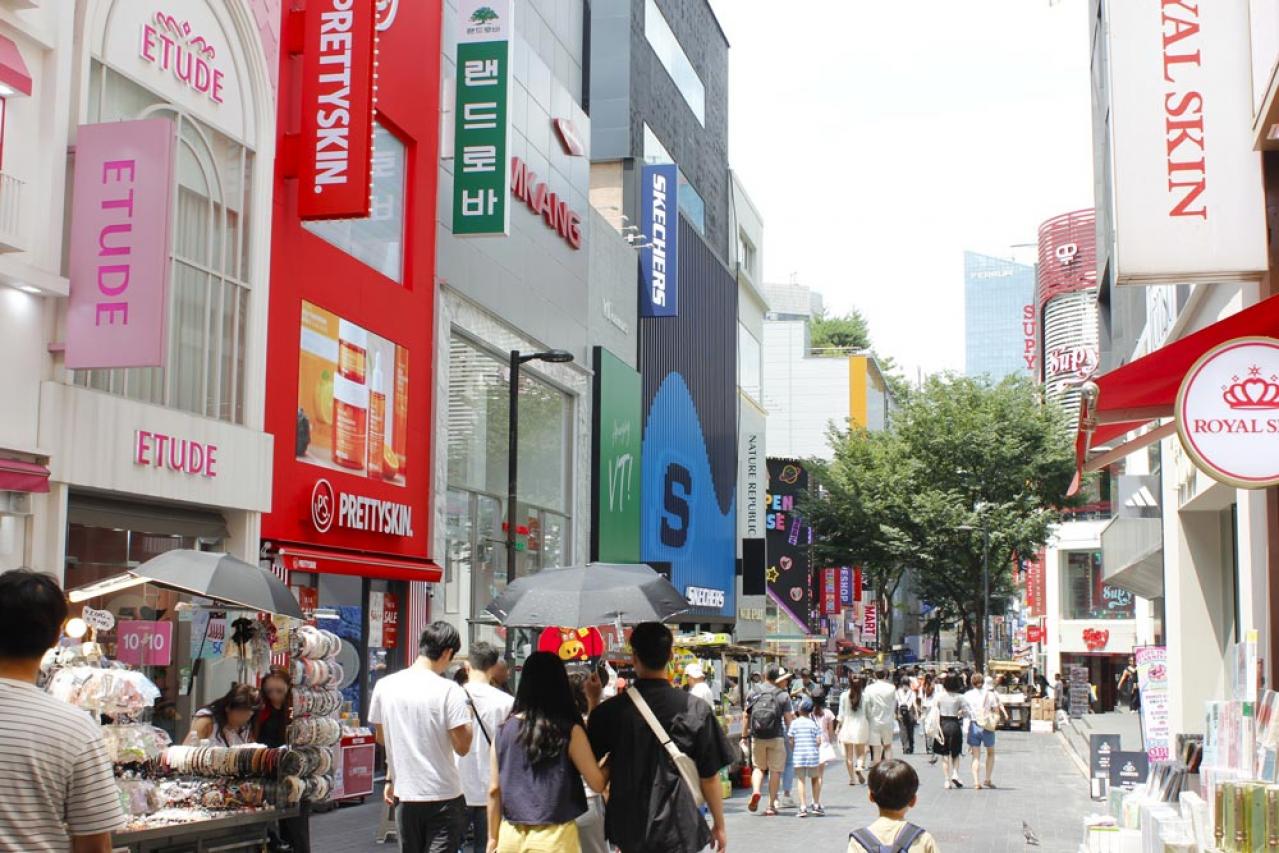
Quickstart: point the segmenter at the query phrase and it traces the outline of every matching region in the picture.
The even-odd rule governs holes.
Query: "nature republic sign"
[[[1263,337],[1248,337],[1228,341],[1205,353],[1190,369],[1183,380],[1176,401],[1176,427],[1186,451],[1203,471],[1221,482],[1241,488],[1261,488],[1279,485],[1279,340]]]

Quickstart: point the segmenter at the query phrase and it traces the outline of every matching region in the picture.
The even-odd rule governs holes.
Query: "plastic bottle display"
[[[367,474],[371,477],[384,477],[384,455],[386,420],[386,398],[381,353],[375,353],[369,389],[368,452],[368,461]]]
[[[369,390],[367,383],[367,332],[359,326],[344,320],[339,320],[339,337],[337,373],[334,379],[332,457],[334,463],[347,468],[361,470],[365,467],[368,438]]]

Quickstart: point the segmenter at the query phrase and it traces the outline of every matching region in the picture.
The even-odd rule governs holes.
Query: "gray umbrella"
[[[255,565],[222,553],[177,549],[165,553],[131,569],[130,573],[149,582],[215,600],[220,603],[301,619],[303,615],[302,609],[290,590],[279,578]]]
[[[689,603],[667,579],[644,564],[616,564],[593,563],[583,566],[549,569],[517,579],[485,609],[507,627],[535,627],[558,626],[582,627],[612,624],[617,621],[632,625],[648,621],[663,621],[690,608]]]

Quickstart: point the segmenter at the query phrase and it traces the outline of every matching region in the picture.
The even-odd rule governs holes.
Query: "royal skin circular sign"
[[[1260,488],[1279,485],[1279,340],[1266,337],[1250,337],[1231,340],[1214,348],[1198,359],[1183,379],[1176,401],[1176,426],[1185,449],[1200,468],[1215,479],[1240,488]]]

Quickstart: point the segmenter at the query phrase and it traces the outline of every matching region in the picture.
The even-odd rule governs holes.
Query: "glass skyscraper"
[[[986,375],[996,382],[1009,375],[1036,377],[1039,372],[1037,333],[1038,322],[1035,306],[1035,270],[1033,266],[971,252],[965,252],[965,374],[974,377]]]

